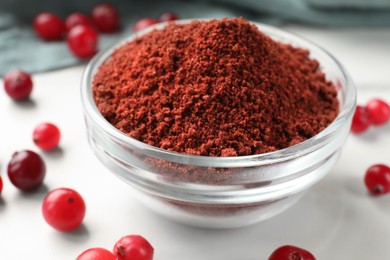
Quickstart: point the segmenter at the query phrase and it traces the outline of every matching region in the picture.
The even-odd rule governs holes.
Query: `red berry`
[[[50,150],[54,149],[58,145],[60,138],[60,131],[56,125],[49,123],[42,123],[35,127],[35,128],[33,132],[33,140],[36,145],[43,150],[47,151]]]
[[[368,129],[370,125],[370,121],[369,116],[365,108],[359,105],[356,108],[352,121],[351,131],[356,134],[362,133]]]
[[[158,21],[152,18],[145,18],[138,20],[134,25],[133,27],[133,31],[136,32],[146,28],[150,26],[158,23]]]
[[[66,30],[69,31],[70,31],[70,29],[78,25],[91,26],[92,26],[92,24],[89,17],[82,13],[76,13],[78,12],[74,13],[73,13],[66,18],[65,22]]]
[[[74,190],[67,188],[58,188],[48,193],[44,199],[42,207],[43,216],[47,223],[55,229],[62,231],[68,231],[73,230],[80,226],[82,222],[85,215],[86,208],[85,203],[82,197]]]
[[[366,172],[364,180],[367,188],[372,195],[381,195],[390,192],[390,167],[387,166],[382,164],[377,164],[372,166],[366,171]]]
[[[106,249],[102,248],[92,248],[88,249],[79,255],[76,259],[77,260],[116,260],[116,257],[111,252]]]
[[[45,40],[51,41],[52,40],[60,40],[62,37],[65,30],[65,26],[64,23],[61,18],[54,14],[50,13],[42,13],[38,15],[37,15],[34,21],[34,28],[37,35],[41,38]]]
[[[118,260],[152,260],[153,258],[154,250],[150,243],[142,237],[138,235],[129,235],[123,237],[118,241],[116,243],[113,250],[115,256],[117,256]]]
[[[92,10],[91,16],[93,22],[98,29],[100,31],[109,33],[114,32],[118,29],[120,22],[120,18],[118,10],[112,5],[107,3],[103,3],[95,6]]]
[[[268,260],[315,260],[315,258],[311,253],[304,249],[297,247],[289,245],[285,245],[278,248],[272,253]]]
[[[23,71],[17,70],[7,73],[4,78],[4,87],[7,94],[12,98],[16,100],[19,100],[27,98],[31,94],[33,86],[33,83],[30,75]]]
[[[81,59],[90,58],[97,53],[98,38],[98,34],[92,27],[81,25],[79,25],[72,28],[69,32],[67,38],[67,43],[69,48],[74,55]]]
[[[0,193],[1,193],[3,188],[3,184],[1,176],[0,177]]]
[[[389,121],[390,117],[390,106],[384,101],[380,99],[372,99],[367,103],[366,107],[365,107],[368,114],[370,120],[373,125],[382,125]]]
[[[178,20],[179,18],[176,13],[172,12],[166,12],[160,15],[162,16],[159,17],[159,21],[162,22],[166,22]]]
[[[45,176],[46,168],[44,162],[39,155],[34,152],[27,150],[16,152],[13,155],[11,160],[8,165],[8,175],[10,180],[13,185],[22,190],[31,190],[39,187],[42,183]]]

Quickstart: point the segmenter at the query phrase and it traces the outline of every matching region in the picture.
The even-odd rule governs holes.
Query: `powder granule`
[[[277,42],[259,31],[257,27],[240,18],[205,21],[196,21],[186,24],[171,24],[160,30],[154,30],[127,43],[115,50],[111,56],[98,70],[93,81],[93,92],[96,105],[103,116],[116,128],[134,138],[151,145],[171,151],[188,154],[208,156],[237,156],[259,154],[278,150],[301,142],[319,133],[335,119],[338,113],[338,103],[336,89],[319,69],[319,63],[309,58],[309,51]]]

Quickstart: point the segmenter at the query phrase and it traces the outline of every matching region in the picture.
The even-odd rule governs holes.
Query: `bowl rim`
[[[290,44],[298,44],[299,47],[308,49],[324,55],[335,64],[342,77],[345,88],[345,101],[340,108],[337,116],[332,123],[319,133],[312,137],[295,145],[285,148],[267,153],[243,156],[219,157],[203,156],[180,153],[159,148],[145,143],[131,137],[122,132],[109,123],[101,114],[96,105],[93,99],[92,84],[93,77],[100,66],[110,57],[114,50],[132,40],[155,29],[162,29],[170,23],[161,23],[154,25],[135,33],[133,33],[100,52],[91,59],[82,74],[81,91],[82,106],[85,116],[92,120],[95,126],[104,133],[109,135],[116,142],[146,155],[156,158],[176,163],[210,167],[247,167],[267,165],[281,162],[299,157],[312,152],[326,145],[327,141],[339,132],[342,127],[353,115],[356,105],[356,89],[354,84],[345,68],[334,56],[324,49],[311,41],[292,33],[276,27],[256,22],[248,21],[257,27],[263,33],[272,38],[278,36],[284,39],[288,39]],[[217,19],[187,19],[174,22],[181,24],[196,21],[208,21]]]

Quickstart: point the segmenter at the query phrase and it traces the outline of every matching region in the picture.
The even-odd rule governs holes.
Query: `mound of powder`
[[[331,123],[338,115],[338,103],[336,89],[319,69],[319,63],[309,58],[309,51],[283,44],[275,41],[258,30],[258,28],[241,18],[205,21],[196,21],[186,24],[171,24],[160,30],[154,30],[127,43],[114,51],[110,58],[100,67],[93,79],[93,89],[94,99],[101,114],[116,128],[134,138],[153,146],[181,153],[208,156],[237,156],[259,154],[277,150],[299,143],[317,134]]]

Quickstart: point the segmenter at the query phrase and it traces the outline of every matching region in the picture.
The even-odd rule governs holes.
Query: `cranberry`
[[[70,31],[70,29],[78,25],[92,26],[92,24],[89,17],[86,15],[82,13],[76,13],[78,12],[74,13],[73,13],[66,18],[65,22],[66,30],[69,31]]]
[[[134,25],[133,27],[133,31],[136,32],[146,28],[150,26],[158,23],[158,21],[152,18],[145,18],[138,20]]]
[[[26,99],[31,94],[33,87],[33,83],[30,75],[23,71],[18,70],[7,73],[4,78],[4,87],[7,94],[12,98],[16,100]]]
[[[67,188],[58,188],[48,193],[44,199],[42,207],[43,216],[47,223],[55,229],[62,231],[68,231],[73,230],[80,226],[82,222],[85,215],[86,208],[85,203],[82,197],[74,190]]]
[[[45,176],[46,168],[44,162],[39,155],[32,151],[26,150],[22,150],[14,153],[11,160],[8,165],[8,175],[10,180],[13,185],[22,190],[31,190],[39,187],[42,183]]]
[[[351,131],[356,134],[362,133],[366,131],[369,128],[370,124],[370,119],[365,107],[358,105],[356,108],[352,121]]]
[[[98,29],[99,31],[109,33],[114,32],[118,29],[120,22],[120,18],[118,10],[112,5],[107,3],[103,3],[95,6],[92,10],[91,16],[93,22]]]
[[[65,30],[65,25],[61,18],[54,14],[50,13],[42,13],[38,15],[37,15],[34,21],[34,28],[37,35],[41,38],[45,40],[51,41],[52,40],[60,40],[62,37]]]
[[[69,32],[67,38],[67,43],[69,48],[73,54],[79,58],[83,59],[90,58],[97,52],[98,37],[98,33],[91,27],[82,25],[79,25],[72,28]]]
[[[117,256],[118,260],[152,260],[153,258],[154,250],[150,243],[142,237],[138,235],[129,235],[123,237],[118,241],[116,243],[113,250],[114,254]]]
[[[79,255],[76,259],[77,260],[116,260],[116,257],[111,252],[106,249],[102,248],[92,248],[88,249]]]
[[[290,245],[285,245],[276,249],[271,255],[268,260],[315,260],[315,258],[311,253],[304,249]]]
[[[3,184],[1,176],[0,177],[0,193],[1,193],[3,188]]]
[[[179,18],[176,13],[172,12],[166,12],[160,15],[162,16],[159,17],[159,21],[162,22],[166,22],[178,20]]]
[[[382,125],[389,121],[390,117],[390,106],[384,101],[380,99],[371,99],[367,104],[365,108],[369,116],[370,120],[373,125]]]
[[[60,138],[60,131],[56,125],[49,123],[42,123],[35,127],[35,128],[33,132],[33,140],[36,145],[43,150],[47,151],[50,150],[54,149],[58,145]]]
[[[390,192],[390,167],[387,166],[382,164],[377,164],[372,166],[366,171],[366,172],[364,180],[367,188],[372,195],[381,195]]]

